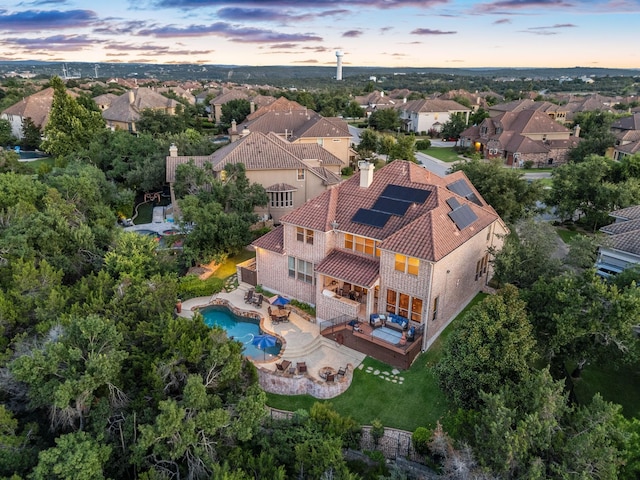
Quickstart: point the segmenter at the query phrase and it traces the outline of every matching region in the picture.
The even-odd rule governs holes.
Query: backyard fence
[[[402,430],[393,428],[385,428],[383,436],[378,439],[377,446],[371,432],[373,427],[369,426],[363,426],[361,432],[360,446],[360,451],[373,450],[381,451],[385,458],[390,460],[405,459],[421,464],[425,464],[425,455],[418,453],[414,448],[412,442],[412,432]],[[274,420],[285,420],[290,419],[294,416],[294,412],[292,412],[270,408],[270,417]]]

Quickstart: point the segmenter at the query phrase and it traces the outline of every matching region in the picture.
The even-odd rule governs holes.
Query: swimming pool
[[[260,329],[258,319],[243,317],[234,314],[228,307],[221,305],[213,305],[201,309],[200,312],[203,315],[205,324],[210,327],[218,326],[225,330],[228,336],[242,343],[244,348],[244,355],[256,360],[271,359],[275,357],[279,354],[282,346],[279,340],[275,346],[264,349],[260,349],[252,344],[254,337],[263,333]]]

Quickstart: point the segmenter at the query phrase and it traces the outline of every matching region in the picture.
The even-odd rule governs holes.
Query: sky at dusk
[[[420,67],[466,68],[473,67],[605,67],[640,68],[640,0],[490,0],[477,2],[452,0],[317,0],[310,2],[291,0],[137,0],[24,0],[0,5],[0,60],[33,60],[79,62],[128,62],[250,65],[327,66],[336,64],[335,50],[342,50],[345,76],[349,66]]]

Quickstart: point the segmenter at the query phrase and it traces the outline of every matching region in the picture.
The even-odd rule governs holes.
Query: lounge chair
[[[276,364],[276,371],[280,372],[285,373],[287,372],[289,367],[291,364],[291,362],[287,360],[282,360],[281,362],[277,363]]]
[[[307,371],[307,369],[306,362],[298,362],[297,365],[297,370],[299,374],[308,372]]]
[[[253,303],[253,298],[254,290],[251,289],[246,292],[244,299],[245,303]]]
[[[325,378],[326,382],[334,382],[335,380],[335,375],[332,373],[328,373]]]
[[[254,303],[257,308],[261,308],[263,300],[263,296],[262,294],[258,294],[258,296]]]
[[[342,367],[340,367],[337,373],[338,376],[344,376],[346,373],[346,369]]]

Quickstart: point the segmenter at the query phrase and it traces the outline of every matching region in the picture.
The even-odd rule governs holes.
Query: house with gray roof
[[[178,166],[190,162],[201,168],[210,168],[215,175],[220,175],[227,164],[244,164],[249,182],[262,184],[269,197],[269,205],[255,211],[265,219],[270,218],[277,224],[283,216],[342,181],[340,173],[344,163],[327,150],[316,144],[291,144],[273,133],[251,132],[236,141],[226,145],[207,156],[179,156],[175,145],[170,148],[170,155],[166,157],[166,180],[170,187],[172,203],[177,205],[173,187]]]
[[[102,115],[105,120],[108,127],[113,130],[119,129],[128,131],[132,133],[136,133],[136,123],[141,117],[142,110],[148,109],[160,111],[168,115],[175,115],[175,110],[179,103],[156,92],[149,88],[141,87],[130,90],[112,101],[110,107],[102,111]]]
[[[611,126],[611,130],[616,138],[613,154],[613,159],[619,161],[626,156],[630,156],[640,153],[640,113],[634,113],[632,115],[618,119]]]
[[[2,111],[0,118],[10,121],[12,135],[19,139],[23,139],[23,123],[29,117],[33,123],[43,131],[48,121],[52,105],[54,92],[53,88],[50,87],[24,98],[20,101]],[[76,96],[76,94],[68,93],[71,95]]]
[[[640,264],[640,204],[611,212],[610,216],[615,218],[615,222],[599,230],[607,235],[603,244],[599,249],[596,265],[597,273],[604,277],[609,277],[618,273],[629,267]]]
[[[407,368],[417,353],[428,348],[452,319],[487,283],[491,275],[490,251],[501,248],[507,227],[492,207],[488,205],[462,172],[440,177],[411,162],[397,160],[374,172],[372,163],[362,162],[359,173],[300,206],[280,219],[281,225],[255,241],[257,283],[271,291],[315,306],[317,319],[324,335],[342,339],[346,345],[402,368]],[[399,331],[416,331],[415,341],[402,345],[398,334],[395,343],[377,337],[368,326],[379,325],[378,320]]]

